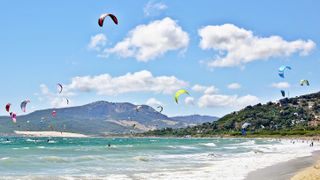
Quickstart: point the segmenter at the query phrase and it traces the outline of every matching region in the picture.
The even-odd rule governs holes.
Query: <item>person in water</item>
[[[111,147],[111,145],[112,144],[108,143],[108,147]]]
[[[313,140],[310,145],[310,147],[313,147]]]

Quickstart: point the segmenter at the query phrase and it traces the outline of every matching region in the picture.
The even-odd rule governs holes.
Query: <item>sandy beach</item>
[[[50,131],[15,131],[14,130],[15,134],[24,136],[39,137],[90,137],[88,136],[83,134],[75,133],[66,132]]]
[[[320,164],[319,157],[317,163],[299,172],[290,179],[292,180],[319,180],[320,178]]]
[[[260,169],[259,169],[248,174],[248,176],[244,179],[249,180],[257,180],[255,179],[264,180],[271,180],[269,179],[276,180],[288,180],[292,178],[296,173],[301,171],[305,169],[305,168],[313,165],[320,157],[320,151],[315,151],[317,152],[312,153],[312,156],[302,157],[285,162],[279,163],[272,166],[267,167]],[[293,180],[297,180],[299,179],[295,179]]]

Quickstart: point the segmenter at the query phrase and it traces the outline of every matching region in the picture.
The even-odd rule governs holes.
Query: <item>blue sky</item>
[[[320,42],[320,26],[318,22],[320,2],[315,0],[299,1],[286,0],[282,1],[213,1],[209,0],[197,1],[111,1],[92,0],[88,1],[12,1],[0,1],[0,50],[0,64],[1,85],[0,102],[4,105],[11,101],[13,110],[22,115],[18,105],[25,99],[30,99],[29,112],[39,109],[80,105],[99,100],[118,102],[130,102],[138,104],[148,103],[154,107],[159,103],[165,107],[164,113],[170,115],[193,114],[207,114],[221,116],[232,111],[240,109],[249,104],[260,102],[274,101],[281,98],[280,88],[290,92],[290,96],[294,96],[318,91],[320,87],[319,76],[320,55],[318,46]],[[113,25],[110,19],[106,19],[103,29],[98,26],[97,21],[101,13],[113,13],[119,18],[119,26]],[[191,97],[181,97],[179,106],[173,102],[173,93],[180,88],[189,90]],[[281,65],[290,65],[293,70],[286,72],[286,79],[282,79],[276,74]],[[57,94],[56,86],[58,82],[64,84],[65,90],[61,95]],[[309,79],[311,87],[300,87],[299,83],[300,79]],[[66,105],[64,97],[70,99],[70,105]],[[6,114],[3,107],[0,114]]]

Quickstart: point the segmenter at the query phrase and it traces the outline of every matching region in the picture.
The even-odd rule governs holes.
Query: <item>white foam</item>
[[[204,143],[200,145],[211,147],[215,147],[217,145],[214,143]]]
[[[21,147],[19,148],[12,148],[13,150],[17,150],[26,149],[24,150],[29,149],[31,148],[29,147]]]
[[[228,149],[233,150],[239,148],[237,147],[223,147],[224,149]]]
[[[37,141],[33,139],[29,139],[29,138],[25,140],[28,142],[35,142]]]
[[[57,142],[53,140],[49,140],[48,143],[49,143],[53,144]]]
[[[288,141],[283,141],[279,144],[267,144],[255,145],[250,152],[243,153],[237,154],[233,154],[226,156],[221,157],[216,161],[211,161],[211,165],[203,168],[198,168],[190,169],[186,171],[177,170],[174,172],[170,172],[166,171],[162,172],[144,173],[139,173],[134,176],[138,179],[205,179],[212,179],[212,177],[216,177],[213,179],[222,180],[237,180],[244,179],[248,173],[256,170],[262,168],[273,165],[278,163],[288,161],[300,157],[310,156],[312,152],[316,150],[320,150],[320,146],[316,145],[312,148],[306,143],[298,143],[292,144]],[[251,145],[255,143],[254,141],[248,141],[250,142],[245,142],[240,145]],[[175,155],[176,159],[178,157]]]
[[[175,149],[179,148],[180,149],[199,149],[197,147],[189,146],[180,145],[174,146],[171,145],[167,146],[167,147]]]
[[[7,160],[11,158],[9,157],[4,157],[0,158],[0,160]]]
[[[240,143],[236,144],[238,145],[245,146],[250,146],[255,145],[255,140],[249,140],[251,141],[247,141]]]

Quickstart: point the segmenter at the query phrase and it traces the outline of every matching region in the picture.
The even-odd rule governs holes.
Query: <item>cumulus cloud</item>
[[[122,57],[133,57],[140,61],[146,62],[150,60],[154,59],[164,54],[169,51],[186,49],[189,43],[189,38],[188,34],[184,31],[182,29],[175,21],[168,17],[161,20],[154,21],[146,25],[140,25],[131,30],[127,37],[123,40],[117,43],[113,48],[109,48],[104,50],[104,56],[108,56],[110,54],[116,54]]]
[[[193,86],[192,89],[194,91],[199,92],[203,92],[208,88],[206,86],[202,86],[202,85],[197,84]]]
[[[107,37],[103,34],[102,33],[98,34],[94,36],[92,36],[88,45],[88,49],[93,50],[99,51],[105,46],[107,41]]]
[[[255,96],[250,95],[242,96],[233,95],[229,96],[230,95],[208,94],[204,94],[204,95],[200,97],[198,103],[199,107],[242,107],[255,104],[259,102],[259,99]]]
[[[138,72],[132,73],[128,73],[124,75],[116,77],[112,77],[112,76],[108,74],[104,74],[95,76],[88,76],[76,77],[72,78],[72,82],[68,86],[69,89],[84,92],[89,92],[94,91],[102,95],[116,95],[124,93],[137,92],[150,92],[167,94],[171,94],[181,88],[188,86],[187,82],[180,80],[173,76],[159,76],[157,77],[153,76],[151,72],[144,70]]]
[[[160,105],[163,105],[163,103],[158,100],[154,98],[150,98],[146,101],[146,105],[153,107],[156,107]]]
[[[290,84],[287,82],[280,82],[278,83],[272,83],[271,86],[275,88],[281,89],[285,89],[290,87]]]
[[[197,84],[195,85],[191,88],[191,89],[196,92],[201,92],[207,94],[214,94],[218,92],[219,91],[216,87],[212,86],[205,86]]]
[[[194,101],[195,101],[193,97],[188,96],[188,98],[187,96],[184,100],[185,104],[190,105],[194,105]]]
[[[241,87],[242,86],[238,83],[232,83],[228,85],[228,89],[240,89]]]
[[[145,16],[150,16],[157,15],[162,11],[168,8],[167,5],[162,2],[147,1],[149,2],[144,6],[143,11]]]
[[[214,67],[224,67],[241,66],[245,64],[253,61],[262,60],[266,60],[270,58],[277,57],[286,57],[291,55],[295,53],[299,53],[301,55],[307,55],[317,46],[314,42],[310,40],[303,40],[285,41],[282,37],[278,36],[263,37],[255,36],[252,31],[247,30],[236,26],[232,24],[223,24],[225,25],[210,26],[206,26],[198,30],[198,33],[201,38],[200,45],[200,49],[212,49],[218,51],[219,53],[218,57],[209,62],[207,66]]]

